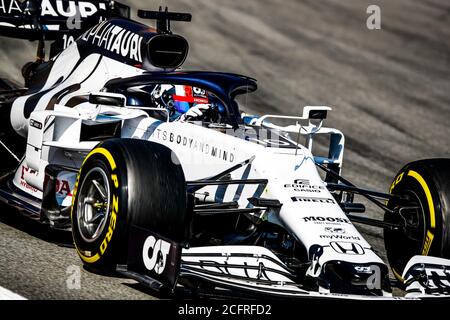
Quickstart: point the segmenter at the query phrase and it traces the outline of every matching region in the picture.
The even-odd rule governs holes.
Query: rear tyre
[[[90,152],[80,169],[74,191],[71,218],[73,239],[78,253],[86,267],[96,272],[109,273],[115,271],[117,264],[126,264],[127,259],[128,237],[129,227],[133,225],[153,231],[177,241],[177,236],[181,238],[184,230],[184,219],[187,199],[184,174],[174,154],[167,147],[147,141],[132,139],[112,139],[104,142]]]
[[[428,159],[410,163],[400,170],[390,187],[390,193],[396,195],[407,196],[409,200],[400,200],[396,199],[388,201],[387,206],[392,209],[404,208],[396,214],[385,212],[384,221],[406,225],[406,227],[395,231],[386,229],[384,231],[385,246],[388,260],[396,278],[402,280],[401,274],[409,259],[415,255],[426,255],[446,258],[450,258],[450,159]]]

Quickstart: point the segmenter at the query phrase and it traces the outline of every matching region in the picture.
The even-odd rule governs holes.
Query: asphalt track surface
[[[327,105],[334,108],[326,124],[340,129],[346,134],[346,150],[343,174],[358,185],[385,191],[393,176],[407,162],[422,158],[450,157],[450,3],[445,0],[343,0],[339,1],[311,0],[194,0],[152,1],[132,1],[133,8],[153,9],[162,4],[167,4],[172,10],[193,12],[192,24],[178,24],[173,27],[175,31],[186,36],[192,48],[184,68],[233,72],[248,75],[258,79],[259,87],[258,93],[247,101],[248,110],[258,113],[298,114],[303,105]],[[74,249],[70,247],[70,235],[50,231],[1,206],[0,213],[0,285],[29,299],[155,299],[150,293],[132,280],[95,275],[83,269]],[[0,39],[0,71],[20,81],[20,68],[25,62],[34,58],[34,44],[18,40]],[[366,9],[370,3],[381,6],[382,21],[381,30],[368,30],[366,26]],[[358,227],[380,255],[384,255],[382,232],[376,228]],[[73,271],[71,266],[80,267],[81,289],[68,289],[67,282]],[[370,210],[367,215],[381,219],[383,213]]]

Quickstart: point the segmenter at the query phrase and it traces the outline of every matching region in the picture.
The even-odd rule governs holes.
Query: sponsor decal
[[[342,254],[355,255],[360,255],[364,254],[364,250],[361,245],[357,243],[349,242],[330,242],[330,246],[337,252]]]
[[[337,234],[345,234],[346,232],[347,231],[343,228],[337,227],[326,227],[324,228],[325,232],[327,232]]]
[[[68,197],[72,197],[72,191],[74,188],[76,178],[76,174],[72,172],[62,172],[58,174],[58,175],[55,182],[55,191],[56,199],[59,205],[70,205],[70,202],[66,203],[64,203],[65,199]],[[65,201],[70,201],[70,199],[69,199]]]
[[[355,271],[359,273],[363,273],[372,274],[372,267],[370,266],[354,266]]]
[[[40,130],[41,130],[43,126],[42,127],[42,123],[32,119],[31,118],[29,123],[30,125],[31,126]]]
[[[287,188],[291,189],[294,191],[298,192],[319,193],[323,190],[325,189],[325,187],[320,185],[311,185],[309,180],[305,179],[295,179],[293,184],[285,184],[284,187]]]
[[[153,271],[157,274],[162,274],[166,266],[167,258],[171,248],[171,244],[161,239],[156,239],[153,235],[149,235],[145,241],[143,246],[142,253],[143,262],[148,271]]]
[[[89,1],[61,0],[42,0],[41,5],[41,16],[66,17],[72,17],[78,14],[81,18],[85,18],[90,16],[94,14],[98,11],[98,8],[105,10],[106,8],[106,3],[98,2],[98,7],[94,4],[97,2]],[[7,14],[18,14],[22,13],[22,9],[21,9],[17,0],[0,0],[0,13]]]
[[[34,187],[30,185],[26,182],[23,180],[21,180],[20,183],[20,185],[34,193],[38,192],[39,190]]]
[[[169,288],[175,288],[181,263],[181,256],[182,248],[178,243],[150,231],[131,224],[129,232],[127,260],[127,270],[143,275],[148,276],[162,283]]]
[[[351,223],[348,219],[344,218],[336,217],[326,217],[314,216],[310,216],[308,217],[303,217],[304,222],[312,222],[318,224],[340,224],[344,223],[347,224],[351,224]]]
[[[143,39],[140,35],[116,25],[112,24],[107,21],[105,21],[85,32],[80,39],[88,43],[109,51],[125,58],[133,60],[142,63],[141,43]]]
[[[78,13],[82,19],[90,16],[97,12],[98,10],[97,6],[94,4],[95,2],[74,1],[70,1],[56,0],[58,1],[43,0],[41,6],[41,15],[57,16],[72,17]],[[100,9],[106,9],[105,3],[98,3]],[[78,6],[78,12],[76,11]]]
[[[291,197],[292,201],[295,202],[304,202],[323,203],[328,203],[333,204],[335,203],[334,199],[328,198],[322,198],[310,197],[306,197],[294,196],[296,197]]]
[[[342,235],[335,234],[331,235],[321,235],[319,236],[320,238],[334,240],[332,239],[339,240],[360,240],[362,239],[358,236],[352,236]]]
[[[26,182],[23,180],[21,180],[20,183],[20,185],[24,187],[25,189],[29,190],[34,193],[38,192],[39,190],[36,188],[30,185]]]
[[[208,93],[204,89],[196,87],[186,86],[175,86],[175,88],[176,94],[172,95],[172,99],[176,102],[197,103],[209,104]]]
[[[20,185],[26,189],[34,193],[38,192],[39,190],[36,188],[30,185],[25,181],[24,177],[25,173],[29,173],[35,175],[38,173],[34,170],[22,165],[22,171],[20,181]]]
[[[199,141],[193,138],[188,137],[168,131],[156,128],[152,135],[152,137],[161,141],[169,142],[175,144],[188,148],[194,151],[200,152],[215,158],[232,163],[235,159],[235,156],[233,152],[224,149],[220,147],[215,146],[205,142]]]
[[[56,193],[65,196],[72,196],[71,191],[70,184],[69,186],[69,181],[65,180],[61,180],[57,179],[56,182]]]

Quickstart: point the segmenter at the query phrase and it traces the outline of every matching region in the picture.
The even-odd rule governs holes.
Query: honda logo
[[[351,242],[331,242],[330,245],[336,252],[344,254],[359,255],[360,255],[364,254],[364,250],[361,245]]]

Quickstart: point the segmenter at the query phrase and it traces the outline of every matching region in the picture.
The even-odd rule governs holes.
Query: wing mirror
[[[331,109],[330,107],[326,106],[305,106],[303,109],[303,114],[302,118],[304,119],[323,120],[327,118],[327,114]]]

